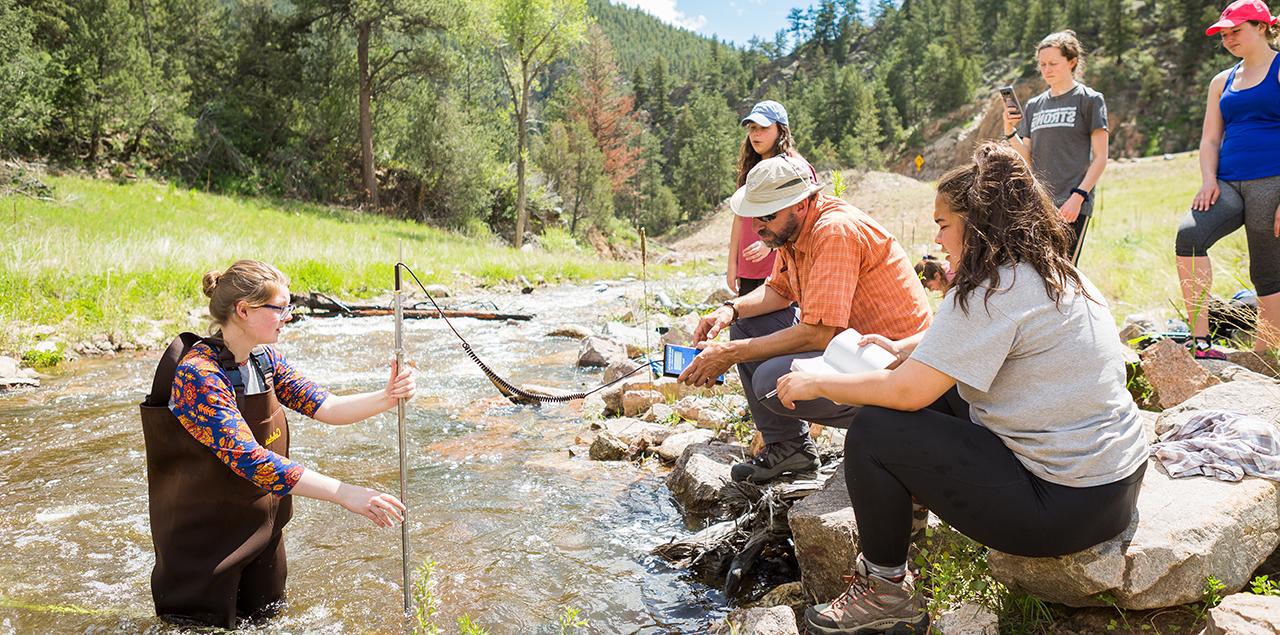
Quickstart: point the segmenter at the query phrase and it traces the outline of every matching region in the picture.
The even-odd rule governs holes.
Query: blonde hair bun
[[[204,274],[202,281],[202,289],[205,296],[212,299],[215,290],[219,280],[223,276],[223,271],[211,270]]]

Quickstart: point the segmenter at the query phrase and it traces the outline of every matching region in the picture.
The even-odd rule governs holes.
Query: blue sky
[[[770,41],[777,31],[787,26],[787,15],[793,7],[808,8],[815,0],[611,0],[616,4],[622,4],[639,8],[670,24],[682,27],[707,36],[715,35],[743,46],[754,35]]]

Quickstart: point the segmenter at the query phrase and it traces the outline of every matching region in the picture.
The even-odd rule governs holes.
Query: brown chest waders
[[[151,393],[140,406],[146,452],[150,524],[156,559],[152,575],[152,593],[157,615],[170,621],[193,622],[233,629],[238,617],[252,617],[283,597],[287,569],[282,529],[292,516],[292,497],[271,494],[238,475],[187,432],[168,407],[176,367],[188,350],[202,338],[185,332],[171,343],[158,364]],[[219,355],[219,364],[234,385],[237,408],[260,446],[288,457],[289,435],[283,408],[275,397],[270,362],[264,353],[253,354],[250,359],[265,374],[266,393],[247,396],[234,357],[220,339],[204,339]]]

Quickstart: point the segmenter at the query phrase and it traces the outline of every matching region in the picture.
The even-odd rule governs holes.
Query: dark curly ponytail
[[[967,313],[970,293],[982,286],[987,287],[983,302],[1000,288],[999,267],[1029,264],[1043,277],[1047,295],[1057,303],[1068,286],[1083,290],[1082,278],[1066,255],[1070,247],[1070,233],[1042,184],[1035,178],[1030,166],[1015,150],[1004,144],[989,142],[980,146],[973,154],[974,163],[951,170],[939,181],[938,191],[952,211],[962,218],[964,226],[964,249],[952,282],[960,308]]]

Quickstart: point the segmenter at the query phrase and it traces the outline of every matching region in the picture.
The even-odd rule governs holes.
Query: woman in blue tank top
[[[1197,358],[1225,358],[1223,354],[1210,346],[1206,306],[1212,284],[1212,267],[1206,250],[1220,239],[1243,226],[1246,232],[1250,263],[1250,277],[1259,300],[1258,325],[1253,346],[1257,354],[1280,347],[1280,54],[1272,47],[1280,41],[1277,20],[1261,0],[1236,0],[1223,11],[1219,21],[1207,28],[1206,35],[1221,34],[1224,48],[1241,61],[1211,80],[1200,146],[1200,161],[1203,185],[1194,198],[1191,209],[1179,227],[1176,242],[1177,265],[1181,288],[1195,337],[1193,351]]]

